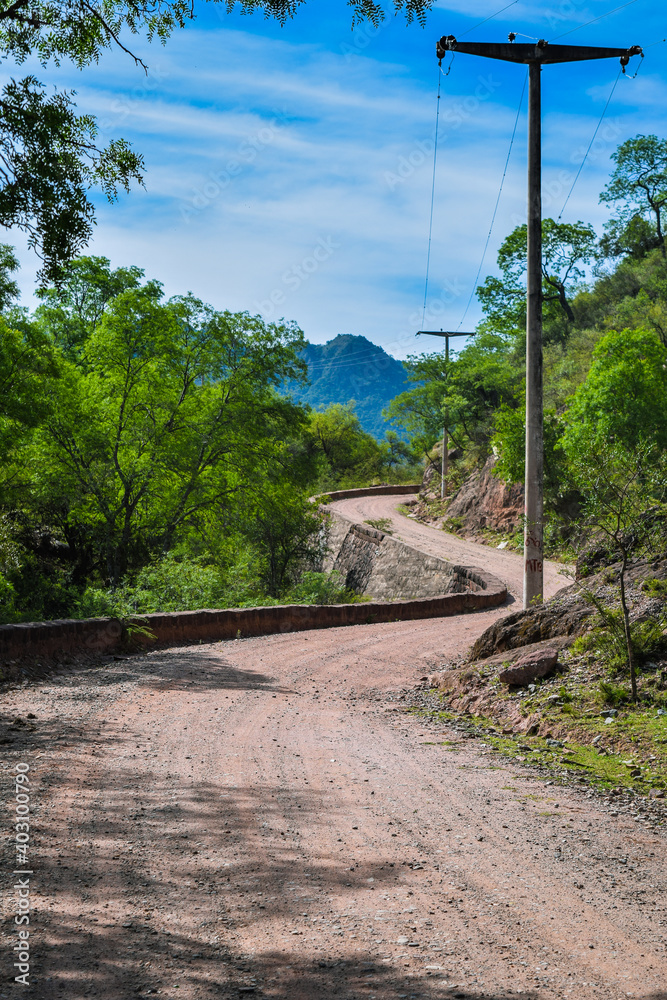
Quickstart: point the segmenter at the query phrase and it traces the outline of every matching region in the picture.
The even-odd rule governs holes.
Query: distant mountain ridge
[[[286,388],[297,401],[310,404],[315,410],[333,403],[347,403],[354,399],[356,413],[364,430],[381,440],[390,426],[382,419],[382,411],[393,398],[408,388],[406,371],[402,363],[361,335],[339,335],[323,345],[308,344],[302,354],[308,365],[310,385],[303,387],[291,382]]]

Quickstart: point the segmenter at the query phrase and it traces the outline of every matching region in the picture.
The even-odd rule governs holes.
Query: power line
[[[463,315],[457,329],[460,330],[466,317],[476,292],[479,279],[489,245],[498,210],[515,138],[529,74],[526,73],[522,89],[507,156],[498,194],[495,205],[489,230],[480,263],[470,296]]]
[[[619,71],[605,105],[590,142],[578,170],[558,217],[559,222],[575,188],[603,121],[614,93],[623,71],[623,66]]]
[[[377,357],[377,351],[382,350],[380,347],[375,351],[368,350],[357,354],[352,358],[339,359],[333,359],[329,361],[324,360],[309,362],[306,357],[304,359],[308,365],[309,370],[351,367],[357,366],[361,363],[368,363],[375,357]]]
[[[440,61],[439,68],[437,102],[432,183],[428,245],[424,295],[422,325],[424,325],[426,311],[431,252],[434,205],[439,126],[439,120],[441,93],[442,69]],[[505,11],[517,4],[520,0],[511,0],[511,2],[491,15],[474,25],[462,34],[465,35],[498,16]],[[454,53],[452,53],[452,59],[445,75],[449,75],[453,63]]]
[[[438,69],[438,80],[437,103],[434,146],[433,169],[430,213],[428,246],[425,281],[422,326],[424,325],[424,321],[426,309],[430,264],[434,207],[437,157],[439,126],[439,120],[441,93],[442,70],[440,62]]]
[[[555,41],[603,19],[609,16],[638,2],[638,0],[627,0],[629,1],[611,10],[600,16],[574,28],[573,28],[550,40]]]
[[[511,0],[513,1],[495,13],[487,17],[462,33],[459,37],[463,37],[477,28],[498,16],[505,11],[519,2],[519,0]]]

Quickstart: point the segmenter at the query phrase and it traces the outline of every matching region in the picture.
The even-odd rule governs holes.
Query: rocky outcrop
[[[447,508],[445,519],[445,527],[448,521],[467,537],[476,538],[486,529],[498,532],[512,532],[518,529],[524,509],[524,492],[522,484],[507,485],[499,478],[492,473],[497,459],[492,455],[487,460],[482,469],[469,476],[452,498]]]
[[[485,631],[473,645],[469,654],[470,661],[482,660],[500,653],[558,637],[567,636],[573,638],[585,632],[587,620],[595,610],[582,596],[574,585],[565,589],[543,605],[516,612],[497,621]]]

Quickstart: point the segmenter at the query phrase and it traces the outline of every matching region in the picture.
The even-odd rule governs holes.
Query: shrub
[[[603,703],[615,706],[627,701],[629,697],[628,691],[622,686],[606,681],[600,681],[599,686],[599,690]]]
[[[586,599],[595,606],[597,613],[592,629],[577,641],[578,650],[594,652],[607,667],[615,671],[624,669],[627,662],[627,647],[623,612],[621,608],[613,608],[606,605],[590,592],[585,592]],[[630,622],[630,633],[633,655],[638,663],[644,662],[667,648],[667,614]]]
[[[285,597],[285,603],[297,603],[318,605],[325,605],[356,602],[360,599],[353,591],[346,587],[340,574],[335,571],[329,574],[318,572],[305,572],[298,584],[293,587]]]
[[[654,578],[650,578],[643,581],[641,589],[652,597],[656,597],[667,601],[667,580]]]

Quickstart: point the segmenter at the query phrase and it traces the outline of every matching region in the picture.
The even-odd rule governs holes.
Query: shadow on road
[[[206,1000],[252,996],[284,1000],[435,1000],[444,996],[472,1000],[519,1000],[515,993],[457,986],[459,976],[475,976],[475,955],[461,939],[456,958],[461,970],[445,974],[424,967],[440,958],[423,942],[419,950],[403,956],[394,945],[396,926],[382,927],[388,942],[370,952],[359,937],[354,944],[347,936],[369,919],[357,914],[361,900],[381,900],[368,892],[373,878],[376,892],[391,891],[413,874],[379,851],[371,863],[351,863],[350,850],[316,834],[316,827],[330,828],[332,818],[321,812],[321,800],[308,791],[288,791],[279,783],[234,788],[221,782],[189,780],[180,775],[158,777],[148,769],[138,767],[119,772],[91,773],[68,789],[68,775],[61,776],[60,794],[79,793],[62,822],[51,820],[37,848],[36,885],[45,905],[38,905],[34,925],[34,976],[40,1000],[95,998],[117,1000],[161,994]],[[333,924],[345,924],[345,942],[333,936]],[[521,1000],[537,1000],[538,994],[525,989]]]

